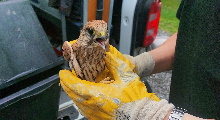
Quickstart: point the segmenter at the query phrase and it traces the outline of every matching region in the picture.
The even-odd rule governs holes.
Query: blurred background
[[[181,1],[182,0],[162,0],[162,5],[161,16],[160,20],[159,27],[160,30],[165,31],[170,34],[175,34],[173,33],[177,32],[179,21],[176,17],[176,13],[178,9],[179,5]]]

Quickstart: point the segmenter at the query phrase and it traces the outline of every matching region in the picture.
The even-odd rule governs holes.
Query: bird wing
[[[74,70],[78,76],[82,78],[83,74],[82,76],[82,72],[79,64],[74,53],[74,49],[73,51],[72,46],[74,46],[74,45],[73,43],[71,47],[71,44],[67,41],[65,41],[62,47],[63,51],[64,60],[65,58],[69,63],[70,68]]]

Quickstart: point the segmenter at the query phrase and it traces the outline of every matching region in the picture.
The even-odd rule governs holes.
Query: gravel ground
[[[171,81],[172,71],[169,71],[165,72],[154,74],[150,76],[143,78],[142,79],[143,81],[147,81],[150,86],[153,93],[157,93],[156,94],[159,98],[168,100],[169,99],[170,85]]]
[[[154,74],[150,76],[143,78],[142,77],[142,81],[147,81],[149,84],[151,88],[153,93],[157,93],[156,94],[159,98],[168,100],[169,99],[170,85],[171,81],[172,71],[167,71],[165,72]],[[163,31],[160,31],[160,29],[157,37],[159,39],[167,39],[170,35],[170,34]]]

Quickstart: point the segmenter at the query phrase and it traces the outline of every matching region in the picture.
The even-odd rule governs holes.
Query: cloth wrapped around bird
[[[171,104],[170,104],[165,100],[161,100],[153,93],[148,93],[145,85],[140,80],[140,78],[134,71],[135,66],[131,64],[131,62],[122,55],[117,49],[110,45],[110,51],[106,52],[106,56],[105,60],[106,64],[106,69],[97,77],[98,81],[99,81],[106,77],[111,77],[115,82],[108,84],[91,82],[83,80],[77,77],[74,71],[65,70],[61,70],[59,73],[60,81],[61,85],[64,90],[72,99],[79,109],[80,113],[88,119],[95,120],[110,120],[117,119],[133,120],[137,119],[142,120],[142,119],[151,120],[151,119],[158,120],[162,119],[166,116],[167,112],[175,107]],[[74,42],[70,42],[71,44]]]

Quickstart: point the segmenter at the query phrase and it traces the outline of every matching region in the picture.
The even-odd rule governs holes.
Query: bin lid
[[[59,61],[60,63],[60,59],[53,50],[49,40],[38,19],[36,14],[28,0],[14,0],[14,1],[0,2],[0,17],[1,15],[0,24],[0,81],[0,89],[9,85],[6,84],[12,84],[12,82],[8,82],[14,80],[13,84],[16,82],[16,78],[37,71],[42,68],[45,69],[49,66],[50,67],[54,67],[51,65],[57,65],[56,62]]]

